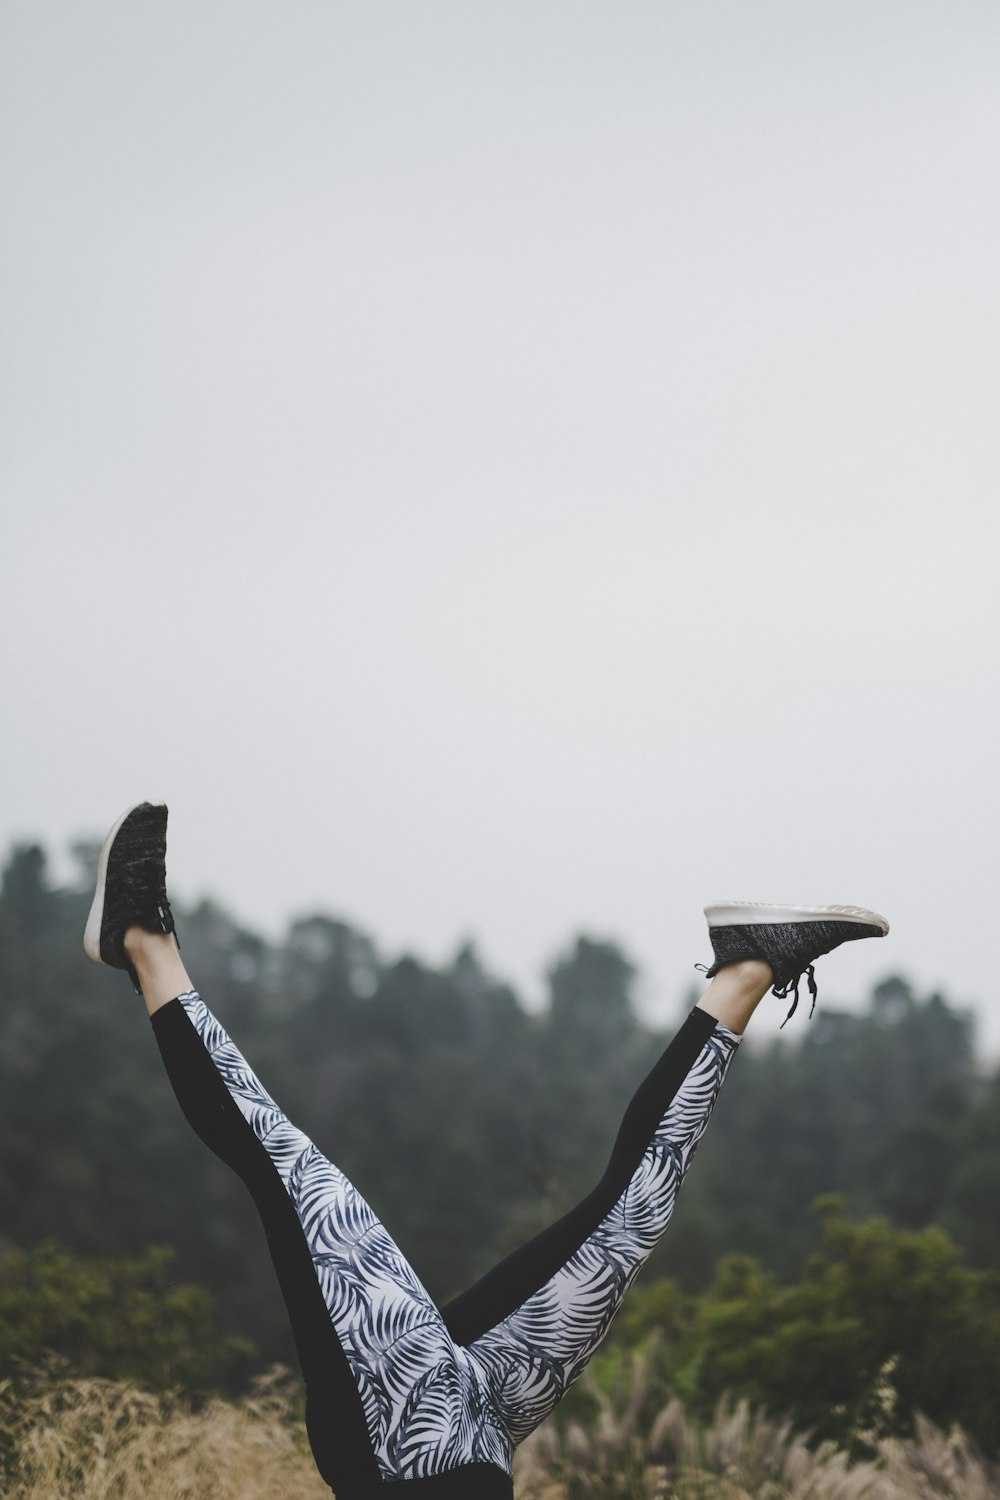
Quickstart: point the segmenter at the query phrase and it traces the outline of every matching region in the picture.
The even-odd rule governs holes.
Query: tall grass
[[[641,1420],[647,1388],[642,1360],[633,1361],[631,1390],[619,1408],[591,1380],[590,1393],[597,1407],[597,1417],[586,1425],[573,1420],[561,1428],[550,1421],[518,1449],[519,1500],[720,1500],[1000,1500],[1000,1468],[988,1461],[959,1429],[947,1434],[920,1417],[911,1440],[864,1432],[865,1459],[853,1462],[849,1453],[828,1442],[815,1447],[787,1421],[775,1421],[743,1400],[722,1399],[709,1425],[695,1424],[674,1398],[650,1422]]]
[[[191,1500],[270,1500],[286,1496],[301,1500],[330,1500],[330,1491],[316,1471],[302,1426],[292,1418],[295,1387],[281,1371],[258,1382],[249,1396],[238,1404],[215,1399],[197,1407],[179,1396],[145,1392],[125,1383],[96,1379],[54,1381],[18,1398],[10,1384],[0,1388],[0,1429],[8,1454],[6,1483],[0,1487],[6,1500]]]
[[[829,1444],[813,1449],[789,1424],[750,1410],[744,1401],[723,1401],[710,1424],[698,1426],[673,1399],[650,1421],[643,1414],[648,1389],[643,1365],[634,1363],[629,1391],[616,1403],[591,1385],[597,1414],[593,1422],[543,1425],[517,1452],[517,1500],[863,1500],[1000,1500],[1000,1471],[980,1455],[960,1431],[947,1434],[921,1420],[913,1439],[878,1437],[869,1443],[869,1456],[857,1463]],[[298,1414],[299,1386],[281,1370],[262,1380],[240,1404],[215,1399],[197,1406],[177,1395],[152,1394],[120,1382],[51,1378],[19,1393],[10,1382],[0,1387],[0,1488],[7,1500],[270,1500],[291,1495],[297,1500],[329,1500],[330,1492],[316,1473]]]

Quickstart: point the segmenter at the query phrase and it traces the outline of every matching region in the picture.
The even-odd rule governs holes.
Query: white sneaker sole
[[[709,927],[841,921],[880,927],[883,936],[889,932],[889,924],[884,917],[867,909],[845,905],[827,905],[803,906],[754,902],[731,901],[715,903],[704,908]]]
[[[85,954],[97,963],[103,962],[100,955],[100,940],[103,917],[108,860],[111,848],[122,825],[135,809],[147,802],[154,806],[164,806],[163,802],[143,799],[128,808],[115,823],[102,844],[99,860],[95,893],[86,925],[83,943]]]

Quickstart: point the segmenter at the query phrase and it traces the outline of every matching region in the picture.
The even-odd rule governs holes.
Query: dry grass
[[[17,1465],[4,1491],[7,1500],[189,1500],[268,1500],[293,1494],[297,1500],[330,1500],[330,1491],[316,1472],[302,1427],[291,1419],[293,1385],[278,1371],[257,1385],[251,1395],[238,1405],[214,1399],[197,1410],[180,1397],[147,1393],[123,1383],[91,1379],[51,1383],[25,1399],[14,1400],[10,1387],[0,1388],[0,1427],[17,1452]]]
[[[634,1362],[631,1387],[617,1406],[591,1386],[599,1414],[587,1428],[572,1422],[563,1431],[549,1422],[517,1451],[518,1500],[1000,1500],[1000,1471],[982,1458],[959,1431],[948,1435],[922,1421],[913,1441],[878,1437],[868,1460],[853,1464],[830,1444],[814,1450],[789,1425],[750,1411],[745,1402],[722,1402],[711,1425],[698,1427],[673,1400],[650,1423],[641,1417],[649,1387],[641,1360]],[[181,1397],[152,1394],[119,1382],[52,1379],[27,1396],[15,1397],[13,1386],[0,1386],[0,1436],[13,1456],[3,1493],[7,1500],[270,1500],[292,1494],[299,1500],[329,1500],[330,1492],[316,1473],[295,1408],[298,1385],[280,1370],[264,1380],[239,1405],[215,1399],[197,1408]]]

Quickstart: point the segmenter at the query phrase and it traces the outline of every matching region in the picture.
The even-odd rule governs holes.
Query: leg
[[[843,905],[818,906],[726,901],[704,908],[716,961],[707,972],[713,982],[629,1106],[605,1176],[593,1193],[559,1222],[519,1250],[443,1312],[450,1331],[481,1367],[515,1444],[546,1416],[597,1348],[631,1282],[669,1222],[676,1195],[708,1120],[743,1029],[772,984],[778,997],[794,997],[789,1016],[796,1008],[799,980],[805,974],[815,1004],[814,960],[845,942],[888,934],[887,920],[867,908]]]
[[[769,965],[761,960],[749,959],[729,965],[714,976],[696,1007],[717,1019],[733,1031],[742,1035],[759,1004],[771,987],[773,976]]]
[[[163,803],[143,802],[128,809],[111,829],[100,852],[95,893],[84,935],[84,949],[92,960],[126,971],[145,1000],[166,1069],[182,1108],[195,1131],[247,1184],[262,1218],[307,1383],[307,1426],[318,1468],[341,1500],[376,1500],[386,1484],[409,1481],[408,1495],[463,1500],[471,1491],[483,1500],[511,1500],[512,1447],[473,1361],[450,1338],[440,1313],[386,1231],[352,1185],[283,1114],[194,989],[177,947],[165,876],[167,808]]]
[[[574,1210],[508,1258],[443,1312],[448,1329],[482,1370],[515,1445],[547,1416],[599,1346],[629,1286],[668,1224],[680,1185],[702,1136],[744,1026],[773,982],[768,964],[750,960],[720,972],[627,1109],[606,1173],[594,1191]]]
[[[356,1247],[360,1238],[378,1225],[374,1215],[346,1181],[286,1119],[195,991],[172,936],[130,928],[124,944],[139,981],[168,1076],[187,1121],[210,1149],[243,1178],[260,1213],[307,1387],[310,1435],[320,1470],[327,1482],[348,1487],[375,1482],[377,1471],[369,1437],[368,1382],[360,1381],[337,1334],[336,1315],[357,1311],[365,1287]],[[420,1311],[400,1286],[401,1319],[414,1322]],[[323,1413],[336,1410],[336,1438],[324,1430]]]
[[[341,1500],[375,1494],[384,1482],[439,1475],[455,1468],[485,1497],[508,1494],[512,1450],[484,1399],[465,1352],[456,1349],[433,1302],[380,1222],[354,1187],[283,1114],[190,983],[173,936],[131,928],[124,945],[145,999],[167,1073],[188,1121],[207,1145],[244,1179],[260,1212],[307,1386],[307,1426],[318,1468]]]
[[[123,946],[140,983],[142,996],[150,1018],[179,995],[194,991],[195,987],[187,971],[173,934],[150,932],[134,925],[125,931]]]

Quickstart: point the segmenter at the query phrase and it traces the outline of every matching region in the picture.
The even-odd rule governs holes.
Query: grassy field
[[[518,1500],[833,1500],[1000,1500],[1000,1471],[978,1455],[960,1432],[947,1435],[923,1422],[912,1440],[867,1435],[865,1458],[855,1461],[828,1445],[814,1450],[788,1425],[751,1412],[744,1403],[722,1403],[712,1424],[700,1427],[689,1420],[678,1401],[670,1402],[650,1424],[637,1419],[642,1406],[641,1369],[633,1391],[616,1409],[605,1399],[592,1423],[543,1426],[517,1453]],[[0,1433],[7,1500],[267,1500],[291,1494],[298,1500],[329,1500],[330,1493],[315,1471],[297,1412],[298,1385],[278,1370],[238,1404],[214,1399],[195,1407],[181,1396],[148,1393],[122,1382],[53,1379],[19,1395],[10,1383],[0,1388]]]

